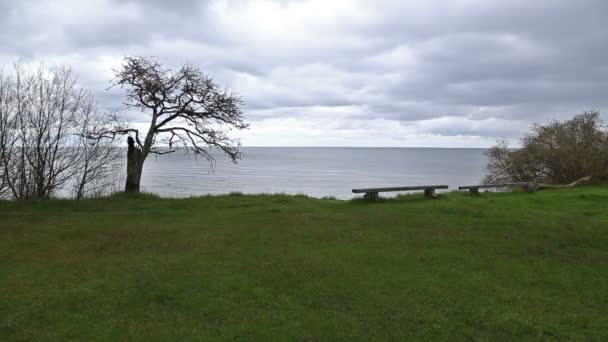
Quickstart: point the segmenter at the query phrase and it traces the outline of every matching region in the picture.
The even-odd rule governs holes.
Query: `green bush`
[[[608,133],[597,111],[589,111],[576,116],[572,120],[561,121],[555,120],[545,125],[534,125],[529,133],[523,136],[520,149],[510,149],[504,140],[485,152],[488,159],[486,183],[507,182],[528,182],[532,181],[548,183],[569,183],[590,175],[595,179],[608,179]]]

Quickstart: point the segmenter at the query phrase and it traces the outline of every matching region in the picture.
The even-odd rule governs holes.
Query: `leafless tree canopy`
[[[26,199],[42,199],[51,197],[70,183],[79,184],[76,196],[80,198],[91,192],[89,188],[93,181],[107,176],[108,169],[115,150],[102,140],[89,140],[84,132],[95,126],[100,126],[96,103],[90,92],[79,87],[76,83],[76,79],[69,69],[41,66],[31,71],[23,65],[16,63],[12,72],[0,72],[0,194],[3,198]]]
[[[530,133],[526,134],[521,140],[521,149],[510,149],[504,141],[486,151],[488,159],[488,172],[485,181],[489,183],[516,182],[569,183],[587,176],[592,176],[596,179],[603,179],[608,178],[608,132],[603,124],[598,111],[591,111],[576,116],[572,119],[567,121],[553,121],[546,125],[534,125]]]
[[[74,178],[72,184],[72,191],[75,198],[79,199],[87,197],[98,197],[119,191],[118,187],[117,178],[123,163],[120,162],[120,158],[124,154],[119,147],[115,145],[113,139],[99,138],[90,138],[91,135],[102,130],[107,130],[110,126],[112,122],[110,117],[100,115],[97,111],[94,102],[88,102],[84,110],[78,118],[77,132],[75,147],[78,151],[79,155],[79,159],[74,171]]]
[[[144,162],[149,153],[160,154],[174,153],[180,147],[212,162],[215,161],[210,150],[214,148],[221,150],[234,161],[240,158],[239,142],[228,135],[228,131],[246,129],[241,109],[242,102],[240,98],[228,90],[220,88],[212,79],[193,66],[186,64],[176,71],[166,68],[153,58],[141,57],[126,57],[122,69],[118,70],[112,84],[125,90],[126,96],[125,107],[132,109],[136,109],[150,114],[150,122],[147,132],[141,132],[136,129],[118,125],[111,131],[102,132],[100,136],[114,136],[118,134],[129,134],[133,140],[129,140],[129,152],[126,191],[139,191],[139,182]]]

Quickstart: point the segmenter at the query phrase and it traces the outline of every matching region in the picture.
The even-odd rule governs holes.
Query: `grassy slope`
[[[608,339],[608,185],[534,193],[484,194],[478,197],[451,193],[434,202],[415,195],[375,204],[278,196],[229,196],[179,200],[117,197],[102,200],[25,203],[0,202],[0,339],[77,339],[82,340],[136,338],[157,340],[213,338],[230,339],[403,339],[539,339]]]

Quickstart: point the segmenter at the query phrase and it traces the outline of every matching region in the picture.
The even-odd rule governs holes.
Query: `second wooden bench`
[[[425,185],[421,186],[408,186],[394,187],[374,188],[370,188],[352,189],[352,193],[365,193],[364,199],[372,201],[376,201],[379,197],[379,193],[382,192],[410,191],[424,190],[425,196],[428,197],[435,198],[436,194],[435,190],[440,189],[448,189],[448,185]]]
[[[468,190],[472,194],[479,194],[479,189],[503,188],[521,187],[524,191],[529,192],[533,192],[536,187],[536,183],[530,182],[523,183],[513,183],[491,184],[474,185],[468,186],[461,186],[457,189],[462,190]]]

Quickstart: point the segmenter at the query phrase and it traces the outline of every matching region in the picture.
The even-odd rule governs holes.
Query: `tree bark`
[[[140,192],[140,181],[143,168],[143,163],[142,152],[139,147],[135,146],[135,142],[132,137],[128,137],[127,142],[128,142],[127,165],[127,175],[125,188],[125,192]]]

